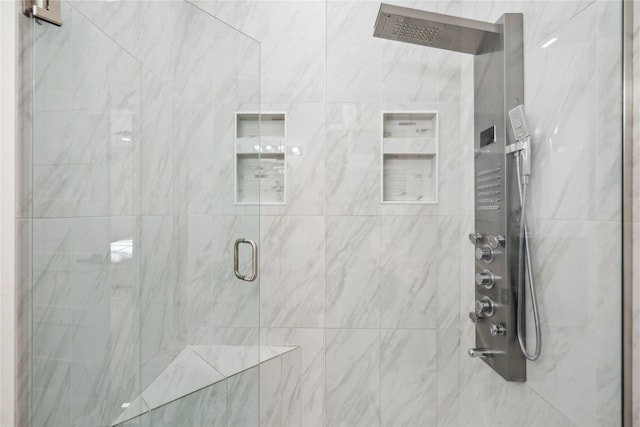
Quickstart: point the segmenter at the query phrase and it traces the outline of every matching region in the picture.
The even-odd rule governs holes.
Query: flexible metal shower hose
[[[521,167],[520,164],[521,160],[518,154],[516,158],[518,189],[521,205],[520,232],[518,278],[518,290],[517,317],[516,321],[517,325],[517,335],[520,347],[525,357],[529,360],[534,361],[538,359],[541,353],[542,342],[541,333],[541,328],[531,260],[528,234],[528,230],[526,222],[526,200],[528,181],[528,177],[522,180],[520,172]],[[532,354],[527,351],[523,329],[524,318],[525,278],[525,268],[528,274],[529,288],[535,327],[536,343],[534,351]],[[526,262],[526,269],[523,261],[523,257]]]

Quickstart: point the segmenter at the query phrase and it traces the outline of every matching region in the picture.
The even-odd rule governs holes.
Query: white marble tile
[[[268,427],[283,426],[283,421],[282,404],[283,406],[282,393],[283,384],[282,381],[282,361],[279,357],[260,364],[259,368],[260,374],[260,425]]]
[[[218,185],[225,184],[229,187],[233,187],[233,174],[222,183],[217,184],[216,179],[223,165],[232,165],[233,157],[233,146],[229,140],[225,144],[214,137],[217,123],[216,116],[217,108],[215,104],[203,103],[194,104],[188,103],[178,103],[176,107],[176,140],[181,142],[174,145],[174,169],[175,173],[174,190],[174,210],[179,213],[186,214],[204,214],[213,212],[216,201],[215,193],[218,189]],[[231,123],[232,115],[230,110],[226,122]],[[213,183],[210,185],[203,185],[203,183]]]
[[[288,216],[280,217],[261,216],[261,226],[260,289],[260,305],[261,327],[320,327],[324,325],[325,253],[324,243],[325,235],[324,218],[315,216],[299,217]]]
[[[228,426],[236,426],[257,427],[259,424],[259,390],[259,370],[257,366],[246,371],[227,379],[227,400]]]
[[[254,102],[259,99],[260,65],[260,47],[257,42],[209,15],[194,7],[188,7],[183,16],[183,22],[178,24],[183,30],[178,46],[187,46],[179,49],[177,53],[174,83],[177,94],[186,102],[217,102],[221,103]]]
[[[597,259],[601,249],[597,242],[597,226],[588,223],[557,221],[537,221],[531,236],[533,262],[542,328],[543,346],[542,356],[537,362],[528,365],[527,384],[557,408],[568,418],[578,425],[591,425],[596,418],[596,357],[584,357],[583,355],[599,345],[597,336],[595,318],[589,313],[597,313],[598,299],[598,287],[603,285],[599,279],[599,264],[593,263],[585,264],[585,259]],[[531,316],[527,318],[527,336],[533,336]],[[567,306],[576,308],[568,311]],[[534,345],[530,342],[529,349]]]
[[[335,217],[327,217],[326,240],[327,263],[325,300],[326,308],[326,327],[355,328],[380,327],[380,264],[381,260],[380,221],[378,217],[351,217],[347,216]]]
[[[74,31],[76,21],[83,20],[73,9],[66,16],[67,21],[65,27],[56,28],[51,26],[30,27],[22,24],[20,28],[30,28],[22,34],[30,38],[24,42],[31,44],[29,51],[24,53],[28,56],[29,63],[24,63],[25,67],[31,65],[32,76],[25,78],[25,82],[32,78],[31,83],[33,90],[27,94],[33,97],[31,106],[34,111],[44,111],[69,110],[73,108],[73,99],[75,88],[75,83],[73,77],[73,57],[72,42],[77,35]]]
[[[326,161],[327,187],[326,212],[330,215],[371,215],[379,213],[381,196],[380,177],[380,144],[382,119],[380,109],[374,104],[327,104],[327,126]]]
[[[464,64],[470,57],[465,54],[456,52],[442,51],[440,55],[439,68],[438,73],[439,77],[438,94],[438,101],[443,102],[460,102],[462,96],[461,93],[462,86],[461,84],[462,72]]]
[[[222,374],[203,359],[200,355],[188,347],[176,357],[143,392],[142,397],[152,410],[153,409],[224,379]]]
[[[143,72],[142,81],[140,140],[140,201],[141,213],[147,215],[164,215],[173,213],[174,150],[175,138],[175,129],[174,125],[175,115],[174,108],[175,98],[171,89],[148,72]]]
[[[140,296],[142,351],[141,357],[143,363],[154,358],[168,349],[179,327],[176,323],[179,305],[179,289],[176,285],[176,249],[174,245],[175,233],[174,216],[156,216],[154,217],[140,217],[140,223],[139,242],[141,291]],[[154,368],[146,371],[143,385],[145,388],[166,364],[161,363]],[[172,351],[168,351],[172,360],[178,352],[171,355]]]
[[[71,420],[71,379],[70,370],[71,362],[62,360],[50,360],[35,358],[32,366],[33,372],[32,396],[31,417],[33,425],[43,426],[62,427],[72,425]]]
[[[381,330],[380,363],[380,413],[382,426],[391,426],[436,425],[437,382],[436,377],[437,368],[436,347],[436,330]]]
[[[595,165],[596,161],[597,134],[596,73],[583,71],[593,69],[593,54],[596,44],[593,28],[597,24],[595,14],[588,10],[574,18],[571,24],[554,35],[558,40],[549,47],[532,49],[525,57],[525,68],[529,70],[525,86],[529,127],[533,132],[530,216],[538,218],[571,219],[589,219],[593,217],[597,202]]]
[[[594,218],[605,221],[619,221],[622,214],[622,148],[622,112],[623,104],[621,100],[623,92],[622,71],[622,44],[621,29],[622,3],[601,1],[591,7],[597,16],[596,45],[597,49],[595,71],[598,75],[596,100],[597,106],[597,141],[595,169],[596,179],[596,189],[595,196],[597,200]]]
[[[379,324],[384,328],[434,328],[438,322],[438,314],[436,298],[439,252],[438,242],[437,217],[396,216],[381,218],[380,245],[381,251],[379,260],[373,260],[363,264],[371,271],[371,266],[380,263],[380,290],[379,294],[381,315]],[[345,259],[349,269],[359,269],[349,260]],[[347,287],[354,286],[347,282]],[[339,255],[337,259],[344,258]],[[361,234],[367,235],[366,231]]]
[[[329,427],[334,426],[354,427],[363,426],[380,426],[380,330],[346,329],[325,329],[325,335],[326,348],[325,353],[326,363],[325,388],[325,426]]]
[[[469,233],[463,233],[460,228],[460,218],[456,216],[438,216],[437,221],[437,245],[428,257],[433,257],[436,253],[437,283],[437,324],[439,328],[453,328],[457,326],[460,315],[460,251],[460,242]],[[471,257],[466,260],[473,265]]]
[[[460,397],[458,425],[491,426],[521,426],[532,427],[547,425],[556,427],[567,426],[573,427],[578,425],[571,421],[559,410],[530,388],[527,383],[509,383],[479,360],[468,356],[467,349],[472,346],[469,341],[472,337],[463,337],[461,341],[459,358],[460,362]]]
[[[409,102],[407,101],[420,102],[437,101],[439,97],[440,85],[441,80],[448,83],[453,76],[448,75],[441,71],[444,53],[439,51],[411,44],[375,38],[371,37],[371,30],[360,35],[373,40],[358,41],[361,45],[372,44],[373,48],[369,55],[378,55],[381,63],[380,88],[379,87],[381,101]],[[371,21],[375,23],[375,18]]]
[[[282,362],[282,422],[283,426],[297,426],[301,425],[303,417],[302,396],[302,352],[299,346],[293,350],[282,355],[280,358]]]
[[[219,346],[198,345],[194,346],[189,346],[196,354],[211,365],[225,377],[228,378],[241,372],[259,365],[261,358],[261,348],[258,346]]]
[[[323,426],[324,400],[324,330],[319,328],[262,328],[261,345],[298,345],[300,354],[300,403],[301,419],[299,423],[291,422],[290,425],[301,425],[311,427],[318,427]],[[294,410],[286,419],[295,419],[296,415]],[[285,394],[288,388],[284,388]]]
[[[622,414],[621,375],[622,370],[621,357],[622,346],[621,342],[622,332],[621,318],[619,314],[622,297],[622,271],[620,262],[622,258],[622,247],[620,243],[622,236],[622,223],[599,223],[595,225],[597,235],[598,251],[603,254],[598,260],[597,267],[598,282],[593,297],[597,300],[595,312],[594,333],[595,348],[598,349],[594,363],[595,368],[596,390],[595,402],[597,422],[601,425],[611,424],[613,420],[619,420]]]
[[[379,6],[376,2],[371,2],[330,1],[326,3],[328,20],[326,29],[327,45],[326,65],[327,69],[327,102],[379,102],[381,95],[382,67],[382,48],[389,45],[390,41],[379,39],[372,37],[373,29]]]
[[[80,110],[105,111],[108,107],[117,108],[138,106],[138,102],[140,69],[139,64],[133,57],[85,17],[78,13],[74,17],[71,39],[72,59],[71,73],[66,76],[72,79],[73,95],[73,109]]]
[[[178,425],[186,427],[199,427],[203,426],[220,427],[227,427],[227,415],[226,384],[222,383],[217,383],[156,409],[151,412],[154,427],[173,427]]]
[[[266,103],[287,102],[324,102],[325,80],[324,64],[325,60],[325,3],[320,1],[308,1],[304,2],[292,1],[272,2],[254,1],[238,2],[205,0],[195,2],[200,7],[259,41],[261,50],[261,100]]]
[[[71,306],[71,283],[70,279],[72,243],[72,221],[66,217],[57,219],[42,219],[33,221],[33,228],[30,235],[25,237],[31,239],[27,244],[31,251],[31,257],[30,274],[33,281],[31,295],[34,306]]]
[[[460,335],[458,329],[439,329],[437,332],[437,425],[454,427],[460,425],[458,420],[460,399],[459,396],[459,373]]]
[[[16,222],[16,305],[17,309],[16,318],[16,377],[15,381],[16,411],[16,424],[21,425],[31,425],[31,416],[30,405],[32,401],[32,369],[31,360],[33,339],[32,332],[32,266],[31,255],[32,251],[33,221],[19,218]]]

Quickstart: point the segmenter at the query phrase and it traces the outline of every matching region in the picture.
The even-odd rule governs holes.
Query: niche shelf
[[[285,113],[236,113],[235,140],[235,204],[248,204],[281,205],[286,203],[286,136]]]
[[[438,112],[419,112],[411,111],[409,112],[382,112],[382,127],[383,131],[381,147],[382,151],[381,180],[382,184],[381,193],[382,203],[423,204],[438,203]]]

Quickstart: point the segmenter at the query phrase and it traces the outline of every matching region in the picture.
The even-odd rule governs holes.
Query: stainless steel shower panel
[[[485,40],[474,60],[475,120],[475,232],[472,239],[477,251],[475,266],[476,275],[475,296],[481,307],[487,307],[483,302],[492,301],[493,316],[479,316],[476,325],[476,350],[486,352],[487,356],[481,359],[509,381],[526,381],[526,361],[519,347],[517,336],[516,319],[518,259],[520,221],[516,169],[513,155],[506,155],[506,146],[516,141],[506,118],[509,110],[524,103],[523,62],[523,20],[521,14],[504,14],[496,24],[502,29],[498,38]],[[478,314],[478,306],[473,313]]]
[[[516,312],[520,233],[520,206],[514,157],[506,154],[506,146],[516,142],[511,127],[507,125],[506,115],[513,108],[524,103],[523,46],[523,18],[521,14],[505,14],[494,24],[382,4],[375,25],[374,36],[474,55],[475,181],[475,230],[469,237],[476,250],[475,272],[476,278],[474,286],[476,303],[469,315],[476,328],[476,346],[468,351],[470,356],[480,358],[508,381],[526,381],[526,360],[519,346],[517,335]]]
[[[381,4],[374,30],[374,36],[394,40],[454,51],[472,54],[477,54],[488,41],[497,37],[500,32],[500,26],[490,23],[413,9],[385,4]]]

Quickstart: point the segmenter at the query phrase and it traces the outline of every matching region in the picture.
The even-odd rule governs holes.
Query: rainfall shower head
[[[383,3],[380,7],[374,30],[374,37],[383,38],[448,50],[472,54],[478,54],[485,38],[497,35],[500,31],[499,25],[494,24],[402,7],[389,5]]]

